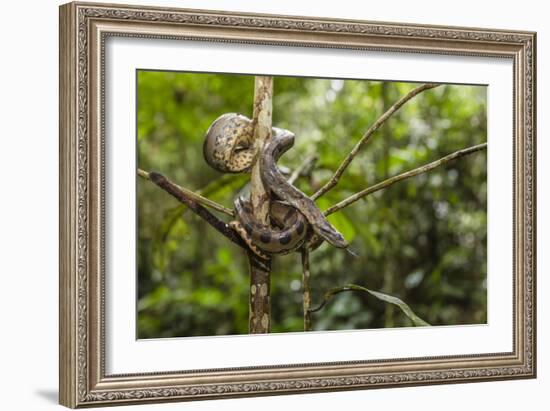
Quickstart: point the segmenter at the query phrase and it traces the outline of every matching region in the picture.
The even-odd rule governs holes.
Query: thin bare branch
[[[223,221],[219,219],[196,201],[192,198],[188,196],[186,192],[181,190],[181,188],[159,173],[153,172],[147,173],[147,178],[156,185],[171,195],[186,206],[209,224],[215,229],[231,241],[247,250],[249,249],[240,236]]]
[[[432,170],[435,168],[461,157],[487,148],[487,143],[483,143],[481,144],[460,150],[432,162],[390,178],[365,189],[336,204],[324,211],[324,215],[327,216],[346,207],[360,199],[375,192],[386,188],[398,182]]]
[[[300,176],[305,175],[313,168],[318,159],[318,154],[313,153],[306,156],[303,162],[295,169],[287,180],[289,184],[293,184]]]
[[[364,292],[382,301],[399,307],[406,316],[412,321],[415,326],[429,326],[431,325],[414,313],[414,311],[409,306],[400,299],[394,296],[371,290],[365,287],[354,284],[348,284],[343,286],[330,289],[324,294],[322,302],[315,308],[310,310],[311,313],[320,311],[334,296],[343,292]]]
[[[314,200],[320,197],[333,188],[338,182],[344,172],[363,146],[369,141],[371,136],[394,114],[407,102],[422,92],[439,86],[439,84],[425,84],[412,90],[395,103],[379,117],[363,135],[340,165],[328,182],[310,197]]]
[[[303,247],[301,251],[302,269],[303,269],[302,282],[303,309],[304,331],[311,331],[312,327],[311,314],[311,295],[310,276],[309,247]]]
[[[232,217],[234,216],[233,210],[226,208],[226,207],[196,193],[186,188],[179,186],[172,182],[169,183],[187,197],[198,203],[215,210],[223,213]],[[150,173],[140,169],[138,169],[138,175],[145,179],[150,180]]]

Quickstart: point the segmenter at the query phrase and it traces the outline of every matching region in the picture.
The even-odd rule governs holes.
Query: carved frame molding
[[[129,403],[323,391],[536,377],[536,370],[535,209],[536,34],[525,32],[355,21],[178,9],[154,8],[86,3],[70,3],[60,7],[60,403],[70,407],[97,406]],[[295,46],[381,50],[397,52],[487,56],[513,59],[514,67],[514,351],[509,353],[489,353],[485,355],[458,356],[264,367],[110,376],[104,373],[104,250],[104,149],[103,145],[104,51],[105,39],[110,36],[120,36]]]

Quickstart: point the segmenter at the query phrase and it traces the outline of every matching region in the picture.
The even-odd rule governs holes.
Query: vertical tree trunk
[[[249,251],[248,257],[250,272],[249,315],[249,334],[268,333],[271,327],[270,295],[271,260],[263,261]],[[266,76],[256,76],[255,83],[253,115],[255,144],[258,152],[271,137],[272,131],[272,112],[273,78]],[[263,185],[260,177],[259,160],[252,167],[250,196],[254,214],[257,220],[265,224],[269,224],[270,197],[268,192]]]
[[[270,297],[270,285],[271,261],[260,260],[254,253],[249,252],[248,256],[250,275],[249,306],[249,334],[256,334],[269,333],[271,326]]]

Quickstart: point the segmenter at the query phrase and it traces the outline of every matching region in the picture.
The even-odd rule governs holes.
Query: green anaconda
[[[213,122],[206,134],[203,150],[204,158],[209,165],[223,173],[234,173],[249,172],[256,159],[260,162],[260,175],[265,188],[270,191],[275,200],[271,202],[270,214],[271,226],[259,223],[254,217],[250,203],[241,197],[234,200],[236,219],[229,224],[243,239],[254,253],[263,258],[268,254],[284,254],[300,248],[305,240],[309,226],[314,233],[334,246],[340,248],[348,248],[348,243],[344,238],[327,220],[320,210],[310,198],[287,181],[276,165],[281,155],[294,145],[294,134],[290,131],[274,127],[272,137],[257,154],[253,142],[253,125],[251,120],[241,114],[229,113],[221,116]]]

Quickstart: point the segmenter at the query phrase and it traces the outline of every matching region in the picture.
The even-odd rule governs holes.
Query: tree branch
[[[302,269],[303,269],[302,282],[303,309],[304,331],[311,331],[312,327],[311,314],[311,297],[310,274],[309,251],[309,247],[303,247],[301,251]]]
[[[324,211],[324,215],[327,216],[346,207],[360,199],[375,192],[386,188],[400,181],[432,170],[448,162],[464,156],[487,148],[487,143],[483,143],[481,144],[460,150],[432,162],[390,178],[365,189],[336,204]]]
[[[310,171],[318,160],[318,155],[314,153],[306,156],[303,162],[295,169],[287,180],[289,184],[293,184],[301,175],[304,175]]]
[[[219,204],[188,189],[180,186],[172,182],[169,182],[172,188],[171,189],[179,192],[186,197],[198,203],[230,216],[234,218],[234,214],[233,210],[229,209],[224,206]],[[138,175],[145,179],[150,180],[150,173],[140,169],[138,169]]]
[[[311,196],[311,200],[315,200],[323,195],[334,187],[338,182],[341,176],[363,146],[369,141],[371,136],[394,114],[407,102],[417,95],[426,90],[432,89],[439,86],[438,84],[425,84],[412,90],[395,103],[378,118],[365,133],[340,165],[328,182],[315,193]]]
[[[216,217],[192,198],[188,196],[186,192],[181,190],[181,187],[178,186],[159,173],[153,172],[147,173],[147,178],[156,185],[171,195],[186,206],[232,242],[248,251],[248,247],[244,242],[226,223]]]

